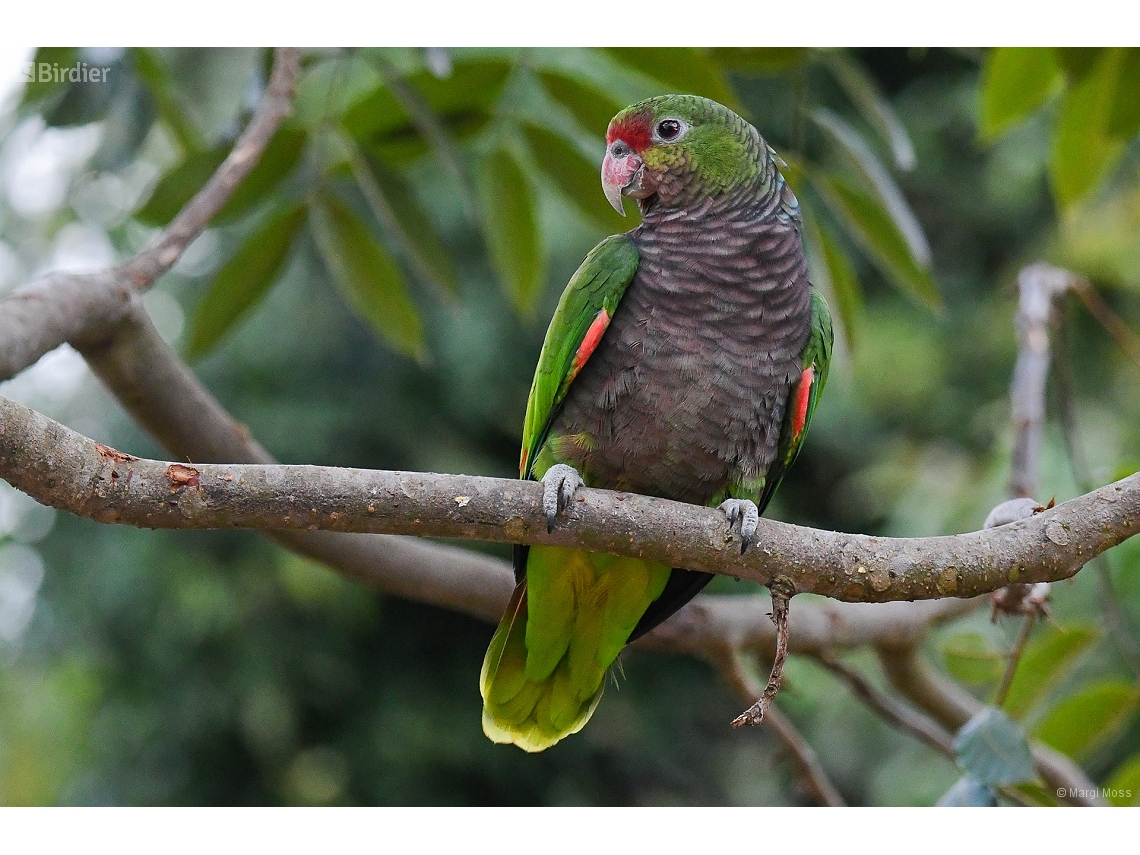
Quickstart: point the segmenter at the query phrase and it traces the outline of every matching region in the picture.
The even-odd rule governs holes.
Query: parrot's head
[[[644,213],[656,205],[669,206],[692,198],[696,195],[715,195],[733,189],[761,173],[762,159],[770,156],[766,145],[753,127],[731,110],[712,100],[691,95],[666,95],[644,100],[621,111],[610,122],[606,137],[607,147],[601,171],[602,183],[606,198],[616,210],[624,216],[622,196],[636,198]]]

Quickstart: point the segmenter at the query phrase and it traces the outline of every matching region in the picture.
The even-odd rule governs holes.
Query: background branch
[[[275,51],[273,68],[267,88],[245,130],[215,173],[150,246],[119,267],[89,274],[51,273],[20,288],[0,300],[0,381],[6,380],[35,363],[42,356],[65,342],[78,343],[100,335],[129,311],[137,296],[175,264],[187,247],[199,235],[257,163],[273,134],[291,111],[293,90],[300,68],[301,50],[294,48],[280,48]]]
[[[929,714],[951,732],[955,732],[982,708],[983,704],[967,692],[932,669],[923,659],[916,649],[909,647],[899,649],[879,648],[879,656],[887,677],[896,690]],[[1097,786],[1073,761],[1063,754],[1036,742],[1031,742],[1031,748],[1037,771],[1050,787],[1076,794],[1066,795],[1065,800],[1085,806],[1106,805],[1105,800],[1097,796]]]
[[[844,806],[845,802],[838,790],[830,780],[815,751],[786,715],[776,705],[769,705],[765,711],[764,720],[784,748],[803,783],[819,805],[830,806]],[[740,652],[729,648],[723,648],[712,657],[722,676],[747,704],[761,695],[763,688],[742,660]]]

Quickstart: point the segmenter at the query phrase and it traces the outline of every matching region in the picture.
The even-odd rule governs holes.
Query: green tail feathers
[[[513,743],[530,752],[541,751],[582,728],[591,717],[602,694],[606,674],[649,605],[660,595],[670,575],[669,566],[635,559],[562,548],[533,546],[528,553],[526,578],[517,586],[487,652],[481,674],[484,734],[497,743]]]

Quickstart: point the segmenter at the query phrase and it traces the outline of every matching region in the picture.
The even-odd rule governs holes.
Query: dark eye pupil
[[[676,137],[680,131],[680,123],[674,120],[666,120],[659,123],[657,128],[659,136],[663,139],[670,140]]]

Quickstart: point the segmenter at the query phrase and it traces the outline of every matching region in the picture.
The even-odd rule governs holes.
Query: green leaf
[[[215,217],[215,222],[223,222],[244,213],[263,199],[291,173],[301,158],[309,136],[303,129],[287,124],[279,128],[267,145],[257,163]]]
[[[997,805],[996,794],[992,787],[967,775],[959,779],[938,801],[936,806],[943,807],[993,807]]]
[[[449,249],[422,208],[418,205],[412,188],[398,172],[372,158],[354,165],[354,175],[361,166],[367,170],[367,175],[357,175],[362,191],[385,231],[413,257],[412,266],[432,284],[453,295],[458,292],[457,271]],[[375,187],[364,187],[369,175],[375,183]],[[380,199],[372,199],[373,189],[380,194]],[[378,206],[383,207],[381,211],[374,210]]]
[[[947,669],[953,677],[964,682],[979,685],[989,684],[999,679],[1003,674],[1006,664],[1006,656],[1000,651],[995,649],[984,636],[977,632],[961,632],[950,637],[943,643],[942,652]]]
[[[1079,82],[1092,71],[1100,57],[1102,49],[1098,48],[1070,48],[1053,48],[1058,62],[1072,83]]]
[[[1127,48],[1120,67],[1116,93],[1109,117],[1108,128],[1109,134],[1126,140],[1134,136],[1140,129],[1140,48]]]
[[[535,203],[526,177],[509,149],[501,146],[494,149],[484,157],[479,172],[484,232],[493,266],[518,310],[524,314],[534,310],[542,281],[542,256]]]
[[[901,290],[928,306],[938,308],[942,303],[933,275],[913,255],[904,237],[876,199],[840,176],[814,173],[809,177],[825,202],[853,238],[867,253],[884,274]]]
[[[384,82],[379,72],[363,56],[352,54],[323,58],[305,68],[298,82],[293,103],[295,121],[308,128],[314,128],[323,122],[334,121],[356,106],[383,90]]]
[[[610,120],[625,106],[600,90],[577,79],[554,70],[540,71],[539,76],[547,92],[573,115],[581,127],[601,141],[604,136]]]
[[[1124,140],[1112,134],[1110,126],[1118,84],[1126,53],[1124,49],[1113,48],[1099,52],[1096,67],[1068,91],[1063,103],[1054,136],[1049,166],[1049,174],[1054,196],[1062,209],[1067,209],[1098,186],[1111,168],[1120,158],[1124,150]]]
[[[895,163],[902,170],[911,170],[915,164],[915,152],[908,133],[892,107],[875,82],[858,63],[844,51],[825,51],[822,55],[827,66],[865,120],[881,137],[888,146]]]
[[[739,112],[741,106],[717,65],[705,51],[697,48],[669,47],[631,47],[627,48],[610,48],[604,49],[621,63],[668,85],[675,91],[700,95],[713,99]]]
[[[134,217],[139,221],[150,226],[166,226],[206,183],[229,154],[231,146],[226,144],[192,154],[177,165],[158,182],[147,201]],[[304,131],[292,126],[281,127],[270,141],[258,162],[215,217],[214,221],[226,221],[244,213],[271,192],[298,163],[308,137]]]
[[[463,112],[485,114],[491,111],[501,92],[511,70],[511,64],[501,59],[463,61],[454,63],[450,74],[441,78],[427,71],[410,75],[407,79],[431,109],[445,116],[455,116]]]
[[[808,235],[806,248],[813,282],[833,299],[847,343],[851,348],[855,347],[863,317],[863,294],[854,269],[839,242],[806,207],[802,211]]]
[[[1023,652],[1003,706],[1007,713],[1016,719],[1024,717],[1055,686],[1064,679],[1084,651],[1096,640],[1098,634],[1093,627],[1076,626],[1063,630],[1050,626],[1042,626]]]
[[[713,48],[710,52],[712,58],[722,66],[737,71],[764,74],[773,74],[786,72],[804,65],[810,53],[809,49],[797,47],[776,47],[774,48]]]
[[[382,71],[389,76],[387,86],[374,92],[347,112],[342,125],[364,149],[390,162],[408,162],[439,147],[439,132],[460,140],[472,137],[491,121],[493,108],[510,70],[510,65],[502,60],[456,62],[449,77],[441,79],[426,71],[403,78],[398,77],[385,66]]]
[[[1091,685],[1059,702],[1033,729],[1034,735],[1044,743],[1070,756],[1079,756],[1109,740],[1133,718],[1140,700],[1140,692],[1131,684],[1123,680],[1109,679]]]
[[[181,103],[164,62],[158,52],[150,48],[132,48],[131,56],[136,74],[143,81],[156,104],[160,116],[176,139],[184,152],[188,154],[205,148],[205,142]]]
[[[1140,752],[1133,755],[1119,765],[1104,783],[1104,788],[1108,791],[1107,798],[1114,804],[1120,806],[1133,806],[1140,805]]]
[[[837,115],[829,110],[819,109],[812,113],[813,121],[838,143],[859,172],[870,185],[883,208],[906,241],[911,256],[923,267],[929,267],[931,259],[931,252],[922,228],[898,186],[874,153],[857,132]]]
[[[159,180],[147,201],[134,216],[138,221],[147,225],[161,227],[167,225],[206,183],[224,160],[229,152],[229,144],[211,149],[200,151],[190,155]]]
[[[127,84],[130,76],[124,73],[123,64],[117,60],[108,65],[105,77],[98,82],[91,80],[63,84],[37,105],[46,124],[52,127],[73,127],[85,125],[105,119],[109,109],[120,89]],[[77,54],[70,62],[70,67],[74,68],[79,59]],[[67,67],[61,64],[60,71]]]
[[[386,250],[374,238],[366,226],[342,202],[326,194],[312,214],[313,234],[320,254],[334,281],[346,296],[358,314],[368,322],[381,338],[401,352],[420,360],[425,357],[422,324],[401,272]]]
[[[534,154],[533,162],[552,178],[559,188],[579,209],[610,234],[630,230],[637,222],[620,217],[605,200],[600,183],[600,164],[596,164],[583,156],[579,149],[560,134],[556,134],[541,126],[526,122],[520,127]]]
[[[91,168],[98,172],[109,171],[118,172],[134,161],[154,124],[157,114],[153,100],[139,82],[128,76],[117,89],[107,112],[99,145],[90,162]]]
[[[218,271],[197,308],[192,325],[187,355],[195,359],[211,350],[234,325],[266,295],[288,256],[296,234],[307,218],[307,207],[302,203],[277,214],[250,234],[226,264]]]
[[[1024,783],[1011,788],[1018,793],[1023,801],[1029,806],[1048,807],[1056,807],[1062,804],[1061,800],[1057,797],[1057,790],[1053,788],[1046,788],[1036,783]]]
[[[71,47],[40,47],[35,52],[33,59],[34,65],[33,80],[26,82],[19,107],[21,111],[26,107],[44,101],[55,94],[63,91],[69,84],[61,80],[57,80],[53,72],[46,81],[39,81],[39,71],[41,63],[53,68],[57,66],[61,68],[73,66],[79,56],[78,49]]]
[[[1027,739],[1017,724],[998,708],[987,705],[975,715],[955,734],[954,747],[958,764],[971,777],[981,783],[996,787],[1007,786],[1032,781],[1036,776],[1034,763]]]
[[[1052,48],[1013,47],[992,49],[986,56],[980,91],[980,132],[983,139],[992,141],[1043,105],[1048,98],[1062,86],[1062,69]]]

